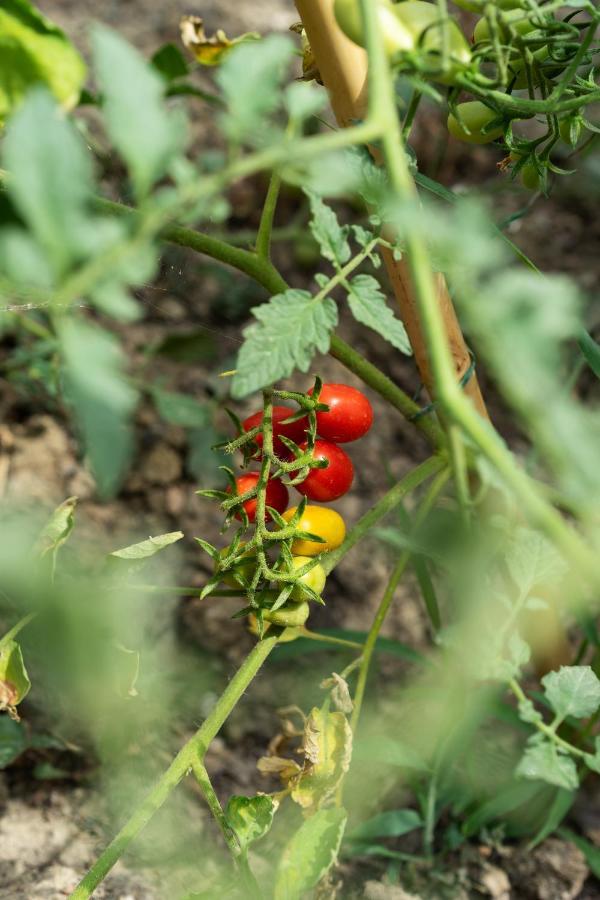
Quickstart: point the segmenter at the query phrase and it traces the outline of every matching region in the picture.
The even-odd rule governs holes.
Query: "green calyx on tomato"
[[[576,146],[580,138],[583,124],[581,116],[578,112],[577,114],[564,117],[559,122],[559,130],[560,136],[564,143],[572,147]]]
[[[320,596],[325,586],[326,580],[325,571],[320,563],[316,563],[309,571],[304,573],[297,581],[291,594],[293,600],[300,601],[308,599],[310,595],[303,587],[307,587]],[[312,561],[312,557],[306,556],[297,556],[293,558],[292,566],[294,570],[300,570]]]
[[[285,510],[288,500],[288,491],[286,487],[279,479],[274,478],[268,480],[265,493],[265,505],[272,508],[281,513]],[[242,495],[254,489],[258,482],[260,477],[258,472],[249,472],[235,478],[236,494]],[[249,522],[255,522],[257,510],[257,497],[255,496],[242,504]],[[242,520],[241,512],[236,512],[236,518]],[[267,510],[266,518],[271,519],[270,514]],[[230,486],[226,493],[231,493]]]
[[[275,611],[267,610],[263,610],[263,619],[267,622],[282,627],[298,627],[303,625],[306,621],[309,615],[309,605],[307,601],[295,602],[288,602]]]
[[[536,191],[541,189],[543,179],[539,161],[537,157],[533,154],[526,156],[514,150],[510,154],[510,159],[513,164],[514,175],[518,174],[521,182],[522,186],[531,191]]]
[[[471,61],[471,51],[468,43],[456,21],[450,17],[445,17],[441,22],[437,5],[420,0],[409,0],[395,4],[385,0],[376,0],[376,6],[385,52],[392,61],[402,61],[403,55],[417,53],[422,73],[432,80],[445,84],[453,84],[456,77]],[[334,8],[337,21],[346,35],[360,46],[365,46],[364,30],[358,0],[335,0]],[[444,50],[448,55],[448,59],[444,60]]]
[[[237,549],[237,554],[233,563],[227,567],[222,576],[222,580],[225,585],[234,589],[240,589],[242,584],[247,584],[251,581],[256,565],[256,557],[253,551],[243,552],[243,548],[247,542],[241,541]],[[219,551],[219,559],[215,561],[215,573],[221,571],[221,563],[231,555],[231,550],[232,544]]]
[[[352,461],[343,449],[333,442],[318,438],[315,442],[313,452],[313,460],[326,462],[327,466],[311,468],[306,478],[295,486],[297,490],[311,500],[322,502],[330,502],[344,495],[350,488],[353,482],[354,472]],[[299,446],[302,452],[307,452],[309,443],[305,442]]]
[[[501,136],[504,130],[503,125],[497,125],[491,128],[487,127],[499,117],[498,113],[488,107],[480,101],[475,100],[461,103],[456,106],[456,115],[451,112],[448,117],[447,124],[448,130],[453,137],[464,142],[476,144],[484,144],[489,143]]]

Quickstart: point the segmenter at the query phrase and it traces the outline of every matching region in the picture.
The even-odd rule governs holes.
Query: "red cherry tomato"
[[[288,491],[285,485],[278,479],[269,479],[266,490],[266,505],[272,507],[281,513],[286,509],[288,502]],[[236,478],[236,488],[238,494],[243,494],[255,487],[259,478],[259,472],[250,472]],[[250,522],[254,522],[256,517],[257,502],[257,498],[255,497],[243,503],[243,507]],[[237,512],[235,518],[242,519],[241,513]],[[228,488],[226,492],[231,493],[231,488]],[[268,511],[267,519],[271,518]]]
[[[358,389],[344,384],[324,384],[319,397],[320,401],[329,406],[329,412],[316,412],[317,431],[319,436],[338,443],[350,442],[358,439],[368,432],[373,422],[373,411],[370,403],[366,396]],[[313,394],[311,389],[308,393]]]
[[[305,439],[305,430],[308,424],[307,419],[303,418],[289,424],[279,424],[293,414],[294,410],[281,405],[274,405],[272,409],[273,433],[273,448],[276,455],[281,459],[291,458],[292,454],[279,439],[280,434],[298,444]],[[242,424],[243,429],[247,432],[262,424],[264,411],[260,410],[245,419]],[[263,436],[260,432],[255,439],[257,446],[262,449],[263,441]]]
[[[314,459],[325,459],[329,462],[326,468],[312,468],[305,480],[296,486],[297,490],[309,499],[324,502],[329,502],[342,496],[349,490],[352,484],[354,473],[352,461],[343,449],[329,441],[319,439],[315,440]],[[307,448],[307,443],[300,445],[304,452]]]

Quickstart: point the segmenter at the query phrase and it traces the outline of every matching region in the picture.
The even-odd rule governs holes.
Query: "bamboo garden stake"
[[[339,126],[346,127],[363,118],[367,103],[367,53],[344,36],[336,21],[333,10],[334,0],[296,0],[296,6],[302,21],[321,78],[328,91],[333,111]],[[433,396],[433,380],[418,311],[415,302],[407,262],[395,260],[391,251],[383,249],[382,254],[410,341],[421,378],[429,393]],[[437,294],[458,379],[463,378],[472,362],[448,290],[444,276],[440,273],[437,277]],[[478,412],[485,417],[489,416],[474,372],[465,385],[465,392],[472,400]]]

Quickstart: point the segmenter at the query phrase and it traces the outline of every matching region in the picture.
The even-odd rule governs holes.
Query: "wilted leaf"
[[[36,553],[44,557],[49,551],[55,555],[62,544],[66,542],[74,526],[74,512],[78,501],[78,497],[70,497],[57,507],[50,519],[41,532],[36,545]]]
[[[32,687],[25,666],[20,646],[16,641],[12,640],[0,646],[0,710],[13,710],[24,698]]]
[[[149,537],[148,539],[122,549],[111,552],[109,556],[127,560],[137,560],[146,559],[183,538],[183,532],[178,531],[176,532],[168,533],[154,537]]]
[[[345,714],[350,714],[353,710],[353,705],[348,684],[346,680],[336,673],[332,673],[331,677],[322,681],[320,687],[331,690],[331,695],[332,701],[336,709]]]
[[[229,800],[225,812],[225,816],[228,823],[235,832],[244,850],[253,842],[264,836],[269,830],[272,824],[274,815],[278,806],[278,802],[268,795],[258,795],[253,797],[233,796]]]
[[[220,64],[233,47],[243,42],[259,40],[261,36],[255,32],[248,32],[230,40],[222,29],[218,29],[213,36],[207,36],[204,27],[203,19],[192,15],[182,17],[180,24],[180,30],[182,42],[200,64],[206,66],[216,66]]]
[[[305,821],[292,838],[285,849],[278,867],[273,900],[300,900],[313,888],[326,873],[337,858],[347,819],[347,814],[343,808],[333,808],[319,811]]]
[[[340,712],[326,712],[314,707],[306,721],[302,746],[305,757],[305,769],[291,793],[292,799],[307,811],[315,811],[332,796],[349,767],[352,748],[352,733],[345,716]]]

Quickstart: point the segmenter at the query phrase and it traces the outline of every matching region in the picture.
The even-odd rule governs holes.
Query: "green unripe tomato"
[[[415,46],[423,50],[427,64],[432,68],[432,80],[446,84],[452,84],[455,77],[471,60],[471,49],[465,36],[454,19],[446,19],[442,25],[438,25],[439,13],[437,5],[420,0],[411,0],[394,6],[395,15],[413,35]],[[445,39],[447,40],[449,56],[451,61],[450,70],[444,75],[437,74],[435,70],[440,68]]]
[[[491,142],[503,134],[503,127],[499,126],[487,132],[483,132],[484,127],[499,115],[480,101],[468,101],[457,105],[458,118],[452,113],[448,116],[447,125],[450,134],[457,139],[471,144],[485,144]]]
[[[582,123],[579,115],[573,115],[562,118],[559,122],[559,132],[562,140],[571,147],[575,147],[577,144],[581,135]]]
[[[453,19],[448,19],[438,28],[438,10],[436,5],[422,0],[411,0],[393,4],[386,0],[375,0],[385,51],[390,59],[397,58],[400,54],[420,49],[423,53],[427,64],[432,70],[431,79],[446,84],[451,84],[457,72],[470,62],[471,54],[469,45],[458,25]],[[365,46],[364,30],[358,0],[335,0],[334,9],[337,21],[346,35],[360,46]],[[450,71],[440,76],[436,71],[440,66],[442,49],[446,39],[451,62]]]
[[[472,12],[482,12],[486,2],[486,0],[454,0],[455,5],[465,10]],[[496,5],[499,10],[509,10],[521,6],[521,0],[496,0]]]
[[[393,5],[387,0],[376,0],[378,17],[380,29],[383,36],[384,47],[387,55],[391,56],[397,52],[411,50],[414,46],[414,37],[411,31],[396,17]],[[337,23],[345,34],[355,43],[361,47],[365,46],[364,31],[360,6],[358,0],[335,0],[334,11]]]
[[[528,162],[520,169],[520,179],[522,184],[527,190],[536,191],[540,188],[541,181],[539,172],[535,164]]]
[[[265,610],[263,614],[263,619],[271,624],[283,627],[300,627],[305,623],[309,615],[309,605],[307,601],[297,602],[288,602],[284,606],[274,611]]]
[[[524,35],[532,31],[536,30],[536,26],[530,20],[524,10],[518,9],[514,9],[508,11],[503,14],[502,18],[498,20],[498,29],[501,40],[505,40],[510,36],[509,27],[520,35]],[[483,17],[476,23],[473,34],[473,39],[475,43],[491,41],[491,34],[487,18]]]
[[[306,585],[316,593],[320,595],[322,592],[326,582],[326,577],[325,572],[321,564],[317,563],[314,567],[300,577],[291,594],[292,599],[299,601],[307,599],[307,592],[303,590],[302,585]],[[307,556],[298,556],[293,558],[293,568],[296,570],[301,568],[308,564],[312,558]]]

